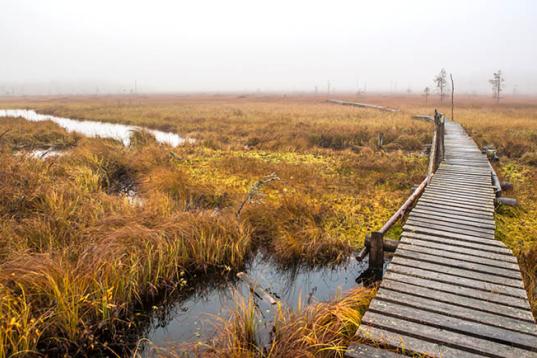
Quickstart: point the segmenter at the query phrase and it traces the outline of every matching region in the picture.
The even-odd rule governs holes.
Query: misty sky
[[[491,73],[501,67],[506,76],[506,93],[537,93],[537,0],[401,1],[311,1],[294,0],[242,1],[86,0],[0,0],[0,95],[11,88],[19,92],[52,94],[69,92],[88,93],[132,90],[136,79],[139,92],[172,91],[313,91],[316,85],[320,91],[326,91],[328,80],[336,90],[353,90],[367,86],[367,90],[422,91],[425,86],[433,86],[432,78],[443,67],[454,74],[457,90],[488,92]]]

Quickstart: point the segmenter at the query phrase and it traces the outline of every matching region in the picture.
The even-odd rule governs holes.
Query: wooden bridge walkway
[[[347,357],[398,357],[402,355],[421,355],[439,357],[537,357],[537,327],[532,316],[516,258],[502,242],[495,239],[494,199],[495,194],[491,181],[491,169],[487,159],[460,125],[452,121],[445,121],[445,157],[407,219],[398,247],[388,267],[378,292],[364,316],[358,333],[361,343],[348,348]]]

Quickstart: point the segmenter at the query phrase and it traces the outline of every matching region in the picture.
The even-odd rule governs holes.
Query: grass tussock
[[[225,322],[220,334],[210,343],[209,348],[202,355],[208,357],[335,357],[342,357],[346,348],[352,340],[360,323],[361,318],[376,290],[358,288],[347,293],[344,297],[328,303],[319,303],[294,312],[281,307],[277,309],[274,329],[271,340],[265,346],[260,343],[257,324],[258,320],[258,313],[251,299],[240,304],[229,321]]]
[[[9,147],[14,151],[29,151],[37,149],[47,149],[51,148],[59,150],[72,147],[76,145],[80,139],[79,135],[68,133],[52,122],[48,121],[42,122],[29,122],[22,119],[8,118],[0,118],[0,145]]]

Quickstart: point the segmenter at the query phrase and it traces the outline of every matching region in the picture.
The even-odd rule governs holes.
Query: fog
[[[56,0],[0,0],[0,94],[27,94],[193,92],[256,91],[327,91],[328,84],[334,91],[353,91],[357,90],[403,92],[409,90],[421,93],[425,86],[433,87],[432,77],[443,67],[455,77],[457,91],[471,93],[489,93],[488,80],[494,71],[502,69],[506,79],[505,93],[537,94],[537,2],[530,0],[490,1],[400,1],[307,1],[303,0],[239,1],[172,1],[94,0],[90,1]]]

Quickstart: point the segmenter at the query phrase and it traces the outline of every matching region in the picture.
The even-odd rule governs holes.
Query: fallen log
[[[239,272],[238,274],[237,272],[237,277],[245,282],[249,285],[251,290],[256,292],[260,297],[268,302],[273,305],[277,303],[279,301],[275,298],[265,289],[254,279],[246,273],[244,272]]]

